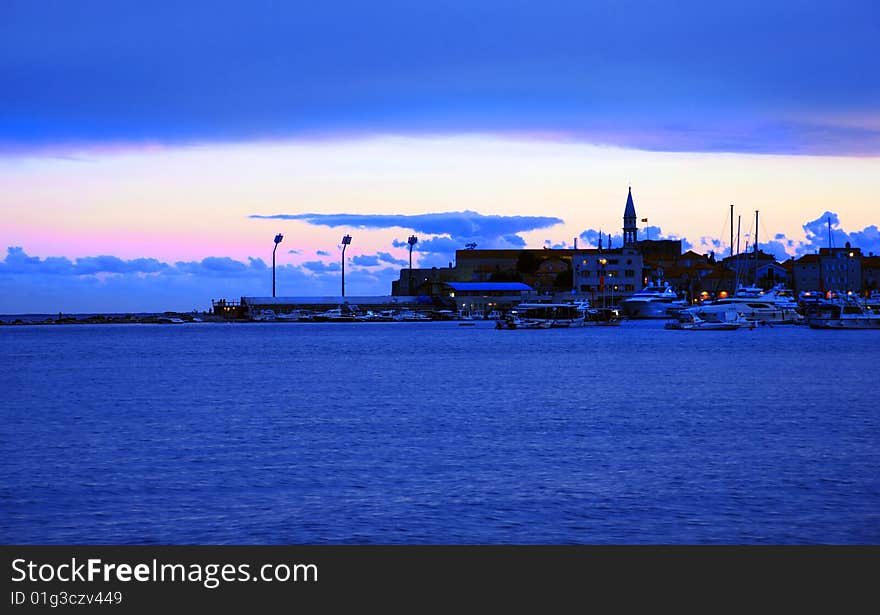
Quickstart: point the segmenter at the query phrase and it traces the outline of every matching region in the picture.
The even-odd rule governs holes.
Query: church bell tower
[[[623,221],[623,241],[624,247],[635,247],[637,243],[637,219],[630,186],[626,203]]]

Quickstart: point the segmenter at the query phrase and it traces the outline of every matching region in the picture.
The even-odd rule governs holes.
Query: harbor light
[[[276,295],[275,286],[275,255],[277,248],[278,244],[283,240],[283,235],[279,233],[274,238],[274,243],[272,259],[272,295],[273,299]]]
[[[342,268],[341,284],[342,296],[343,298],[345,295],[345,250],[348,245],[350,245],[352,238],[350,235],[346,234],[342,239],[342,256],[341,260]]]

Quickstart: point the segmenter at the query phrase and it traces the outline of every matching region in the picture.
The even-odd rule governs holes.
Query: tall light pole
[[[272,260],[272,293],[273,299],[276,295],[275,286],[275,255],[277,248],[278,244],[283,240],[283,234],[277,234],[274,239],[273,255]]]
[[[345,252],[346,246],[350,244],[352,239],[350,235],[346,234],[342,239],[342,297],[346,296],[345,295]]]
[[[412,253],[414,245],[418,242],[418,238],[414,235],[412,235],[408,238],[409,252],[409,294],[412,295],[413,286],[412,263]]]
[[[605,267],[607,263],[607,259],[603,258],[598,261],[601,266],[600,284],[602,292],[602,308],[606,307],[605,288]]]
[[[848,253],[847,266],[847,295],[852,294],[851,283],[851,273],[853,262],[854,254],[853,250]]]

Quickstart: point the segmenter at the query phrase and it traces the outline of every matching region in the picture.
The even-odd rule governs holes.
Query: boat
[[[275,321],[277,317],[274,311],[270,309],[265,309],[261,310],[255,310],[251,317],[251,321]]]
[[[714,301],[701,303],[686,310],[704,320],[715,321],[722,320],[725,314],[730,310],[734,310],[748,321],[760,324],[799,324],[803,322],[804,318],[790,292],[778,286],[766,291],[757,287],[740,287],[732,297],[721,298]]]
[[[736,330],[748,325],[749,323],[740,316],[734,312],[730,312],[729,320],[721,320],[715,321],[705,320],[694,314],[687,311],[679,312],[678,319],[667,322],[664,327],[671,330],[696,330],[703,331]]]
[[[402,309],[392,316],[392,320],[399,322],[421,322],[432,321],[431,317],[423,313],[406,309]]]
[[[496,320],[496,329],[538,329],[561,328],[576,328],[585,326],[585,312],[582,304],[568,303],[521,303],[514,308],[504,317]]]
[[[395,322],[395,310],[388,309],[379,311],[368,310],[358,319],[363,322]]]
[[[619,311],[615,308],[595,308],[588,305],[583,305],[584,317],[584,326],[619,326],[621,322]]]
[[[866,298],[866,307],[872,311],[876,313],[880,313],[880,291],[872,291]]]
[[[317,314],[314,314],[312,319],[317,322],[358,322],[360,319],[356,312],[350,309],[345,309],[341,307],[337,307]]]
[[[818,303],[807,312],[807,322],[810,327],[816,329],[880,329],[880,315],[872,310],[853,297],[847,297],[839,299]]]
[[[647,285],[641,290],[636,292],[630,297],[621,302],[621,307],[625,315],[630,318],[639,319],[668,318],[678,311],[689,306],[667,283],[656,283]]]
[[[545,320],[532,320],[524,318],[514,314],[510,314],[504,318],[497,320],[495,325],[496,329],[551,329],[550,322]]]
[[[292,322],[308,322],[312,320],[312,316],[311,313],[303,310],[293,310],[289,312],[280,312],[275,315],[277,320]]]

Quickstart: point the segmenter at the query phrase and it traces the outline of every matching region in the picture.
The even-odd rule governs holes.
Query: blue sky
[[[880,150],[878,117],[880,13],[877,2],[637,2],[621,0],[596,2],[339,2],[35,2],[4,2],[0,10],[0,131],[5,146],[75,142],[180,142],[393,132],[437,133],[463,131],[547,133],[638,148],[695,151],[877,154]]]

